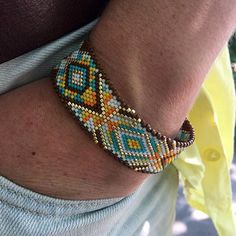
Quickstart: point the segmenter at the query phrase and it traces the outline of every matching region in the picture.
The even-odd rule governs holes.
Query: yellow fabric
[[[233,156],[234,136],[235,114],[235,93],[234,84],[230,62],[228,49],[226,45],[217,58],[206,78],[197,99],[194,104],[188,117],[196,131],[196,139],[194,144],[181,153],[180,157],[173,163],[179,171],[184,187],[184,193],[189,204],[193,207],[204,212],[209,215],[213,222],[217,231],[220,236],[232,236],[236,235],[236,219],[232,207],[232,196],[230,174],[230,169]]]

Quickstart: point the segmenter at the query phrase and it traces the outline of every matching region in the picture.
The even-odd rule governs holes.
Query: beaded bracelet
[[[134,109],[129,106],[121,99],[102,69],[95,57],[94,51],[90,45],[88,38],[79,44],[79,49],[75,51],[70,55],[62,60],[61,63],[52,70],[54,87],[63,102],[69,110],[93,139],[95,143],[131,169],[145,173],[155,174],[161,171],[173,161],[184,148],[190,145],[194,142],[194,128],[186,118],[178,134],[174,139],[168,138],[159,132],[154,130],[138,115]]]

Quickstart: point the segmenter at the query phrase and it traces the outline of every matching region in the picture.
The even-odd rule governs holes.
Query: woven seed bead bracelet
[[[194,129],[190,123],[186,118],[176,138],[171,139],[152,129],[150,125],[145,123],[136,112],[121,99],[101,68],[97,61],[93,50],[87,38],[79,44],[79,49],[61,61],[61,63],[52,70],[54,86],[61,99],[74,116],[93,139],[95,143],[101,147],[122,163],[136,171],[153,174],[160,172],[174,160],[175,160],[178,154],[194,142]]]

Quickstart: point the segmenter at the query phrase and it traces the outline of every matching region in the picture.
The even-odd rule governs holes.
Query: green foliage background
[[[236,31],[235,34],[234,34],[229,42],[229,48],[231,60],[232,63],[236,63]],[[235,80],[235,84],[236,82],[236,71],[233,71],[234,78]]]

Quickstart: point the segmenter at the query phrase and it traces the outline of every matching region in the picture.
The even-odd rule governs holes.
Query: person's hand
[[[133,192],[148,175],[135,172],[122,164],[113,157],[109,155],[96,145],[81,128],[78,121],[74,120],[71,115],[61,102],[58,96],[53,90],[52,82],[47,78],[38,81],[19,88],[0,96],[0,109],[1,113],[0,120],[0,174],[19,184],[35,191],[46,195],[68,199],[93,199],[117,197],[123,197],[128,195]]]

